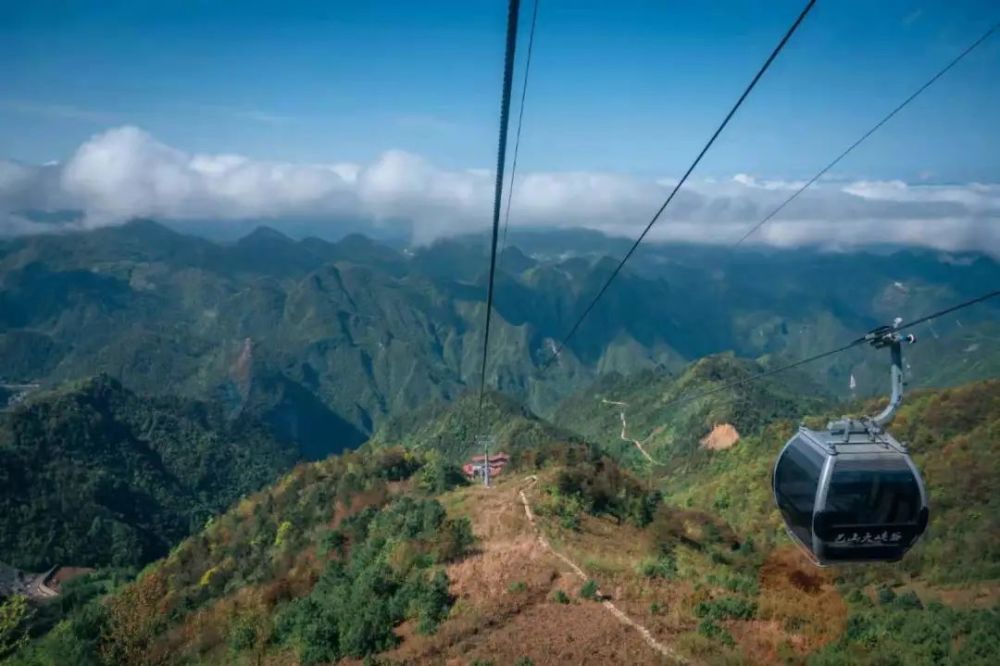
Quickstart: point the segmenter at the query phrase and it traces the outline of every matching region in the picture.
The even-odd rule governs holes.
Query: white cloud
[[[84,227],[116,224],[138,216],[172,220],[230,220],[272,218],[278,227],[282,219],[298,216],[408,223],[419,243],[444,235],[488,229],[492,205],[493,175],[484,169],[443,170],[417,155],[389,150],[369,164],[301,164],[257,161],[240,155],[190,154],[164,144],[140,129],[122,126],[91,137],[65,163],[36,167],[0,161],[0,234],[19,234],[37,230],[16,211],[72,209],[84,211]],[[784,247],[811,244],[844,247],[881,242],[899,243],[951,250],[977,249],[1000,255],[1000,184],[980,183],[941,185],[895,181],[822,180],[811,187],[750,240]],[[517,176],[511,220],[512,226],[585,227],[633,237],[650,219],[675,181],[668,177],[644,179],[619,174],[584,172],[533,172]],[[802,182],[764,179],[746,173],[726,179],[691,179],[651,233],[654,238],[729,244],[786,198]]]

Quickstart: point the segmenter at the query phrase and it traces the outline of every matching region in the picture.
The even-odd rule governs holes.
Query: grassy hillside
[[[33,395],[26,404],[0,415],[0,560],[26,569],[42,571],[53,565],[96,566],[134,566],[162,557],[169,548],[242,495],[270,482],[295,461],[295,451],[275,441],[262,425],[246,417],[229,422],[217,407],[184,399],[139,397],[104,375],[52,392]]]
[[[908,395],[890,430],[898,438],[909,443],[915,461],[922,471],[931,499],[932,517],[927,539],[901,563],[883,570],[899,576],[918,576],[934,583],[957,583],[980,580],[1000,580],[1000,551],[992,537],[1000,527],[1000,507],[993,491],[1000,486],[1000,457],[997,452],[1000,433],[1000,381],[990,380],[945,390],[924,390]],[[714,453],[704,467],[666,475],[668,499],[682,505],[711,511],[774,543],[784,542],[784,535],[777,522],[770,491],[770,469],[781,446],[793,432],[792,422],[777,422],[743,440],[730,451]],[[872,402],[861,407],[860,412],[875,412],[880,405]]]
[[[891,429],[898,438],[909,442],[930,494],[931,522],[924,539],[898,564],[830,568],[830,578],[847,604],[843,632],[810,661],[819,664],[883,663],[990,663],[1000,646],[1000,551],[997,546],[1000,512],[995,493],[1000,484],[1000,382],[991,380],[946,390],[917,392],[908,397]],[[667,502],[721,516],[762,553],[778,553],[791,549],[774,507],[769,485],[774,456],[793,431],[793,423],[776,423],[729,450],[713,455],[709,465],[686,474],[672,474],[664,481]],[[781,622],[804,620],[805,609],[789,608]],[[865,405],[863,411],[876,411],[878,404]]]
[[[471,663],[478,659],[504,663],[579,663],[593,658],[606,663],[661,663],[661,656],[634,626],[642,626],[667,653],[704,663],[881,664],[992,664],[1000,644],[1000,575],[996,550],[1000,382],[994,380],[947,390],[922,392],[907,399],[893,432],[910,441],[931,493],[932,515],[929,533],[903,561],[894,565],[817,568],[807,562],[784,534],[767,486],[773,457],[795,425],[785,418],[761,424],[726,450],[687,450],[698,464],[670,466],[659,478],[635,477],[590,446],[551,442],[521,449],[513,469],[489,489],[458,484],[454,469],[433,449],[438,433],[453,432],[470,408],[438,412],[425,423],[412,416],[412,438],[399,423],[391,438],[414,448],[376,446],[299,467],[270,488],[244,500],[111,596],[85,605],[10,662],[17,665],[58,663],[63,654],[82,664],[307,664],[378,655],[381,663]],[[508,404],[499,418],[536,422],[531,432],[559,432]],[[610,601],[627,624],[598,601]]]
[[[441,564],[461,555],[473,541],[468,522],[450,519],[430,494],[446,490],[424,459],[397,448],[363,454],[353,453],[298,467],[273,486],[241,501],[105,601],[91,603],[21,654],[13,663],[59,663],[59,655],[74,654],[78,664],[257,663],[267,653],[286,663],[330,662],[347,655],[362,656],[394,645],[393,626],[413,617],[423,632],[432,632],[446,615],[451,604]]]

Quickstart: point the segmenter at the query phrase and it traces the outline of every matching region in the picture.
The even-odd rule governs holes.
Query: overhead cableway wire
[[[703,391],[691,394],[685,394],[663,403],[662,407],[667,407],[682,404],[745,385],[840,353],[867,343],[869,338],[862,336],[840,347],[805,358],[786,365],[759,373]],[[894,330],[901,331],[965,308],[985,301],[1000,295],[1000,290],[995,290],[978,297],[948,308],[899,325]]]
[[[485,393],[487,363],[497,255],[498,237],[504,175],[513,69],[516,45],[520,0],[509,0],[503,79],[495,191],[493,211],[491,251],[482,356],[478,412],[477,421],[481,426],[483,402]]]
[[[641,243],[721,133],[793,35],[814,5],[816,0],[809,0],[803,9],[720,124],[704,147],[662,204],[598,292],[576,321],[550,358],[539,368],[543,372],[558,358],[561,352],[602,297]]]
[[[840,162],[856,148],[866,140],[943,76],[974,50],[988,39],[1000,26],[1000,22],[993,26],[902,102],[880,120],[851,145],[763,218],[747,231],[743,235],[732,247],[736,247],[741,244]]]
[[[984,294],[978,297],[951,307],[897,326],[895,330],[904,330],[940,317],[950,313],[990,299],[995,297],[1000,296],[1000,290],[996,290]]]
[[[511,206],[515,185],[515,179],[517,170],[526,95],[531,65],[537,20],[539,0],[534,0],[524,73],[522,84],[512,161],[510,183],[509,182],[504,218],[503,229],[498,262],[498,271],[502,272],[504,259],[507,247],[507,238],[509,225]]]

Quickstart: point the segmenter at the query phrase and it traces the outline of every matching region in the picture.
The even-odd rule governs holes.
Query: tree
[[[126,586],[118,595],[112,596],[108,604],[108,621],[103,638],[102,653],[107,661],[125,666],[147,666],[163,662],[166,656],[150,654],[149,648],[166,619],[160,605],[167,592],[167,585],[162,574],[158,570]]]
[[[467,482],[465,476],[457,465],[448,462],[435,450],[427,454],[427,459],[418,475],[418,485],[422,491],[434,495],[442,493]]]
[[[4,658],[20,649],[27,641],[28,637],[27,630],[27,624],[32,614],[26,597],[22,595],[14,595],[0,603],[0,658]]]
[[[468,518],[445,519],[438,533],[437,540],[436,555],[439,562],[447,562],[462,556],[471,546],[475,540]]]
[[[449,592],[449,579],[443,570],[439,570],[434,575],[423,591],[418,600],[420,620],[418,630],[425,634],[433,633],[437,627],[445,618],[450,610],[452,598]]]

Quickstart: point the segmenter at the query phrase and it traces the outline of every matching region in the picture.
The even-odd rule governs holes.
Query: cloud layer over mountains
[[[385,224],[409,223],[418,243],[446,235],[488,229],[493,195],[492,174],[482,170],[450,171],[439,169],[417,155],[389,150],[367,165],[346,163],[300,164],[258,161],[237,155],[192,155],[166,145],[138,128],[125,126],[91,137],[66,162],[33,167],[0,160],[0,235],[16,235],[54,228],[23,216],[22,211],[82,210],[83,218],[61,224],[75,228],[118,224],[138,216],[166,220],[215,220],[214,224],[269,217],[279,229],[282,219],[304,216]],[[1000,184],[928,185],[889,181],[825,181],[814,185],[750,239],[778,246],[814,244],[844,247],[886,242],[954,250],[982,250],[1000,256]],[[518,175],[511,217],[512,226],[587,227],[616,235],[635,236],[662,202],[672,182],[605,173],[570,172],[552,173],[535,172]],[[654,238],[719,243],[732,243],[802,183],[764,180],[741,174],[726,180],[691,179],[652,232]]]

